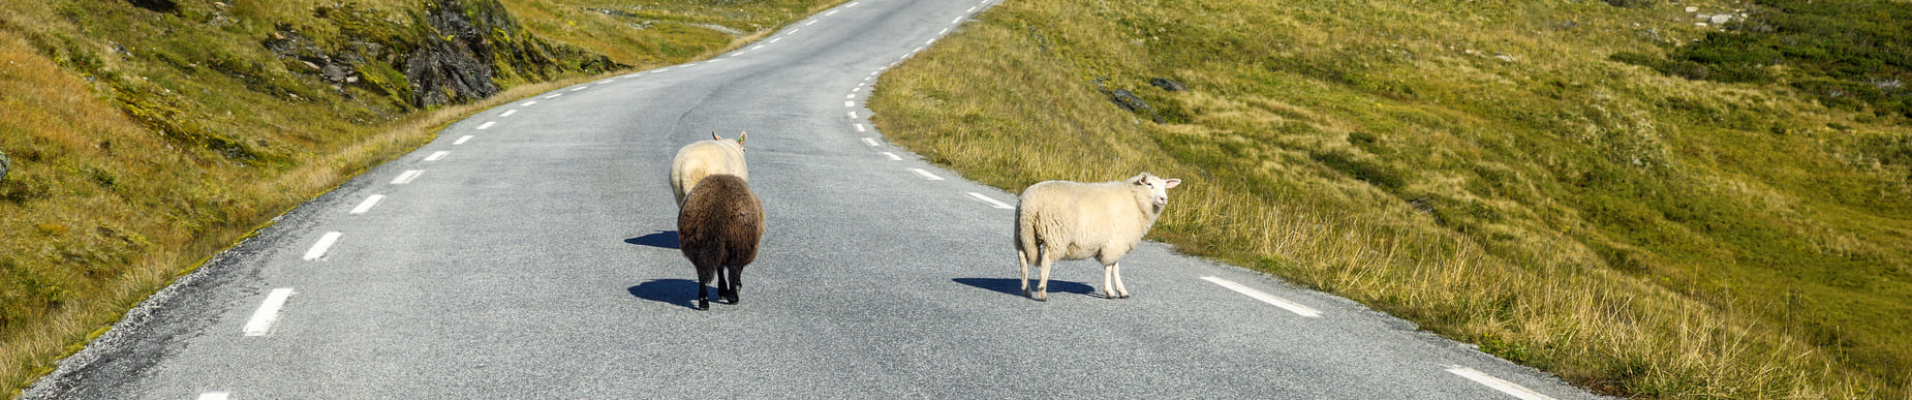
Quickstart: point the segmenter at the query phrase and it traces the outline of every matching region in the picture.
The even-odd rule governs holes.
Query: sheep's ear
[[[747,131],[740,131],[740,135],[737,139],[737,141],[740,146],[741,147],[747,138]]]
[[[1177,186],[1182,181],[1179,179],[1166,179],[1164,182],[1165,184],[1164,188],[1173,188]]]
[[[722,138],[713,131],[712,130],[711,135],[711,136],[713,140],[722,140]]]

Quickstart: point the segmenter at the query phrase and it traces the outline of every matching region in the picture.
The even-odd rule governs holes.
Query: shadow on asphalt
[[[661,231],[656,233],[628,239],[623,242],[630,244],[670,249],[680,249],[679,237],[677,231]]]
[[[656,279],[628,288],[629,293],[638,298],[696,309],[695,302],[698,284],[695,280],[679,279]],[[712,296],[716,297],[713,289]]]
[[[1021,286],[1015,278],[956,278],[952,280],[958,283],[1020,297],[1023,297]],[[1049,293],[1062,293],[1091,294],[1095,293],[1094,288],[1086,284],[1075,282],[1062,281],[1051,279],[1049,283]],[[1031,291],[1037,283],[1037,280],[1032,277],[1030,281]]]

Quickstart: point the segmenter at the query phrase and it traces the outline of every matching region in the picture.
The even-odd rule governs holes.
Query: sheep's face
[[[1168,200],[1166,189],[1176,187],[1181,181],[1178,179],[1167,179],[1156,177],[1147,173],[1143,173],[1131,181],[1136,185],[1146,187],[1151,196],[1154,204],[1158,210],[1167,204]]]

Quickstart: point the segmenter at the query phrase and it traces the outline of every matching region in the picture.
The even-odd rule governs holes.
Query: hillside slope
[[[774,0],[690,3],[656,0],[213,1],[207,0],[54,1],[0,2],[0,151],[11,161],[0,191],[0,283],[0,393],[15,393],[51,368],[53,362],[99,334],[132,305],[271,218],[358,173],[430,140],[437,126],[491,104],[620,70],[679,63],[712,55],[838,1],[826,0]]]
[[[1142,171],[1187,179],[1152,236],[1186,251],[1255,267],[1370,304],[1506,358],[1542,368],[1602,392],[1641,398],[1906,398],[1912,391],[1912,239],[1912,128],[1903,112],[1902,70],[1825,78],[1807,61],[1767,60],[1745,65],[1704,64],[1735,43],[1779,44],[1809,60],[1844,66],[1850,54],[1879,54],[1873,65],[1906,65],[1899,51],[1823,50],[1813,59],[1804,36],[1889,44],[1904,37],[1904,22],[1884,12],[1907,4],[1882,1],[1732,3],[1719,1],[1580,1],[1528,3],[1329,1],[1026,0],[1007,3],[885,76],[871,104],[881,129],[896,141],[972,178],[1013,192],[1047,178],[1106,182]],[[1764,80],[1695,81],[1628,62],[1676,71],[1763,71]],[[1825,11],[1856,29],[1835,30],[1788,15]],[[1839,87],[1877,87],[1855,102]],[[1734,39],[1768,34],[1797,35],[1792,40]],[[1862,30],[1890,40],[1843,33]]]

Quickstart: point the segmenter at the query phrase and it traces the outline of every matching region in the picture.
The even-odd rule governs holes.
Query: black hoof
[[[708,300],[699,299],[698,304],[698,310],[709,310],[709,304]]]
[[[724,298],[724,299],[728,304],[735,305],[739,303],[739,297],[735,296],[729,296]]]

